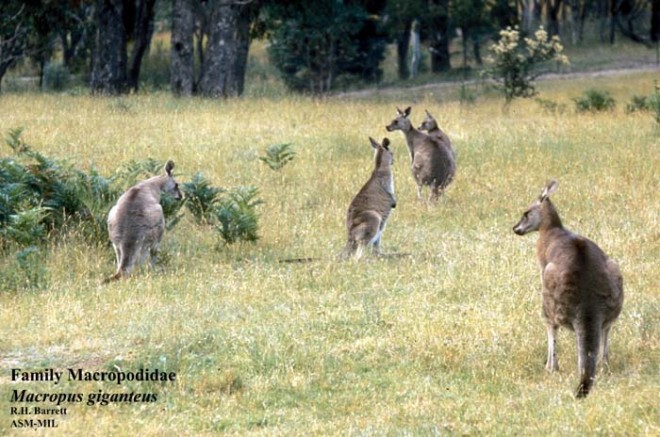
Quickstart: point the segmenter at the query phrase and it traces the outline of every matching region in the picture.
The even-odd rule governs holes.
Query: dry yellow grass
[[[178,100],[165,95],[133,96],[114,99],[66,96],[6,95],[0,101],[0,132],[23,125],[25,140],[42,152],[97,166],[105,175],[129,159],[173,159],[181,182],[200,170],[218,186],[256,185],[266,203],[260,207],[260,242],[219,249],[217,232],[184,219],[162,242],[168,261],[161,272],[140,271],[128,280],[102,287],[100,280],[114,270],[111,247],[91,247],[75,235],[49,248],[44,264],[49,274],[48,288],[0,294],[0,433],[22,435],[25,431],[10,428],[10,391],[19,387],[37,391],[145,391],[159,394],[156,404],[96,406],[70,405],[54,435],[212,435],[218,433],[283,435],[330,434],[374,434],[657,435],[660,431],[657,395],[659,387],[659,243],[660,135],[649,114],[624,115],[622,108],[631,95],[651,92],[653,74],[613,79],[542,83],[542,97],[567,103],[589,85],[611,90],[620,107],[613,113],[547,115],[532,101],[515,102],[507,115],[501,113],[501,100],[485,96],[473,106],[462,106],[437,93],[414,95],[413,120],[421,121],[424,108],[431,111],[454,139],[459,165],[457,177],[438,206],[429,208],[417,202],[402,134],[383,130],[403,101],[318,100],[295,97],[236,101]],[[534,250],[535,236],[519,238],[510,229],[550,176],[561,181],[554,199],[566,226],[594,240],[621,265],[625,281],[625,308],[611,335],[611,368],[599,370],[594,391],[581,403],[571,395],[577,383],[574,335],[563,330],[559,337],[560,373],[545,373],[545,330],[540,319],[539,282]],[[383,252],[413,253],[406,258],[337,263],[333,258],[345,244],[344,215],[348,203],[372,170],[369,135],[379,139],[391,138],[398,203],[383,237]],[[157,367],[178,372],[176,384],[133,384],[121,389],[105,383],[11,384],[9,369],[74,368],[110,370],[116,365],[126,370]],[[293,143],[297,157],[277,173],[257,160],[268,145]],[[281,264],[280,258],[317,257],[323,260],[304,264]]]

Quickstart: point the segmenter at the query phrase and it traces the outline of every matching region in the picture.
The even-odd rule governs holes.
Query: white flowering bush
[[[534,68],[539,64],[547,61],[554,60],[563,64],[568,64],[568,58],[563,54],[563,47],[558,36],[554,36],[549,39],[546,31],[541,27],[535,33],[533,38],[521,37],[518,27],[508,27],[500,31],[500,40],[490,48],[491,54],[485,59],[492,65],[484,72],[487,76],[496,81],[501,87],[504,93],[507,105],[515,98],[521,97],[526,98],[534,96],[536,92],[533,82],[540,73]]]

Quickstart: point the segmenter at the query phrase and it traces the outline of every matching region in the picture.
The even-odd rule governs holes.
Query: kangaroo
[[[439,127],[437,122],[435,118],[425,109],[426,118],[418,128],[418,130],[422,131],[426,131],[429,136],[436,138],[447,146],[447,148],[451,151],[452,157],[455,161],[455,151],[453,147],[452,143],[448,135]]]
[[[107,222],[109,235],[115,251],[117,260],[117,270],[115,274],[106,280],[106,282],[116,280],[129,275],[134,266],[141,263],[149,251],[151,264],[153,267],[165,226],[163,211],[160,204],[161,194],[165,192],[177,199],[181,199],[182,195],[172,173],[174,162],[170,160],[165,167],[165,175],[155,176],[139,183],[128,189],[118,200],[116,205],[110,210]]]
[[[411,111],[410,106],[403,111],[397,108],[397,117],[386,127],[387,131],[401,130],[405,136],[410,156],[413,176],[418,186],[417,190],[418,198],[422,200],[422,187],[428,185],[431,189],[429,201],[436,201],[444,190],[451,182],[455,174],[456,165],[452,150],[447,145],[435,138],[425,134],[414,128],[408,117]]]
[[[622,276],[617,264],[612,260],[593,242],[564,228],[557,211],[548,197],[556,190],[558,183],[552,179],[546,186],[539,197],[527,210],[513,229],[516,234],[523,235],[538,230],[540,234],[537,244],[537,255],[541,269],[543,314],[547,328],[548,350],[546,369],[551,372],[558,370],[557,354],[555,349],[557,329],[560,325],[572,330],[576,333],[580,379],[575,397],[582,398],[587,396],[594,382],[598,355],[602,352],[602,359],[606,364],[608,356],[610,328],[621,312],[624,297]]]
[[[344,258],[355,254],[356,258],[360,258],[365,248],[369,245],[373,245],[373,251],[376,255],[380,255],[380,243],[385,226],[392,209],[396,207],[396,201],[394,191],[394,183],[392,171],[393,155],[389,148],[390,140],[384,137],[382,144],[370,137],[371,146],[375,149],[374,169],[369,179],[351,202],[347,212],[346,225],[348,233],[348,240],[346,246],[341,255]]]

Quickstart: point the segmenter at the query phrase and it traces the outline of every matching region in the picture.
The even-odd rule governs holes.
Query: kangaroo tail
[[[576,334],[578,343],[578,365],[580,376],[580,382],[575,393],[577,398],[583,398],[587,396],[593,385],[595,378],[597,360],[598,356],[600,337],[600,329],[594,324],[588,324],[576,330]]]

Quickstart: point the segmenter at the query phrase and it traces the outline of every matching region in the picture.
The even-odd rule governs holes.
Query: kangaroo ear
[[[171,177],[172,175],[172,171],[175,166],[174,162],[172,160],[168,160],[165,166],[165,171],[167,175]]]
[[[430,121],[434,120],[434,117],[430,114],[428,110],[425,110],[427,120],[431,120]]]
[[[406,108],[403,113],[404,116],[407,117],[410,115],[411,111],[411,107],[410,106]]]
[[[386,136],[382,141],[382,147],[387,150],[389,150],[390,141]]]
[[[546,185],[541,194],[540,199],[542,201],[546,199],[552,194],[555,192],[558,186],[558,182],[555,180],[550,180]]]
[[[371,137],[369,137],[369,138],[372,148],[377,149],[380,147],[380,146],[376,140]]]

